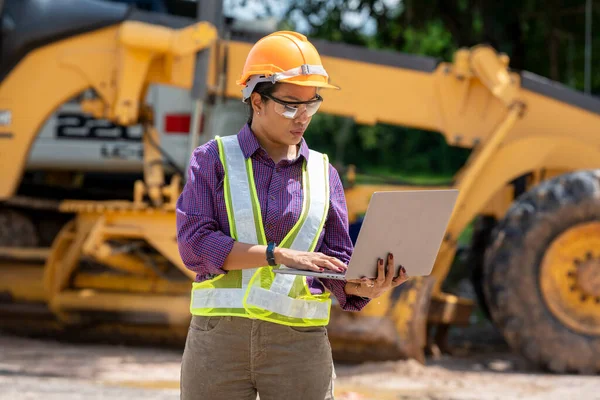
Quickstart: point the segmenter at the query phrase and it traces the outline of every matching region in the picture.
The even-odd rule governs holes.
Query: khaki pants
[[[281,325],[263,321],[238,317],[194,317],[191,322],[183,355],[181,370],[181,400],[255,400],[258,394],[261,400],[333,400],[333,387],[334,371],[330,344],[325,327],[300,328]]]

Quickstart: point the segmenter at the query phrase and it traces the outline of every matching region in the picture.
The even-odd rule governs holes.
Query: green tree
[[[397,1],[375,0],[290,0],[282,27],[296,29],[295,21],[301,18],[308,27],[307,34],[312,37],[370,47],[431,56],[450,61],[454,51],[460,47],[486,43],[511,56],[511,69],[527,70],[582,90],[584,81],[584,58],[585,0],[509,0],[500,2],[488,0],[403,0]],[[382,171],[386,170],[409,174],[452,174],[464,163],[469,151],[448,146],[440,134],[399,127],[378,125],[373,127],[354,126],[344,141],[343,158],[340,162],[352,163],[365,170]],[[341,121],[331,116],[317,116],[308,134],[312,144],[315,140],[328,151],[340,151],[339,140],[336,146],[323,143],[322,137],[332,137]],[[350,14],[361,15],[376,26],[371,35],[364,28],[365,24],[352,25],[347,22]],[[600,28],[594,31],[594,60],[600,59]],[[600,0],[594,0],[593,26],[600,26]],[[593,92],[600,93],[600,68],[596,67],[593,73]]]

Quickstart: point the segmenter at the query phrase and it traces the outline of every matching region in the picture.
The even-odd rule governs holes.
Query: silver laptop
[[[409,277],[430,275],[438,252],[443,239],[458,196],[458,189],[437,189],[435,190],[388,191],[373,193],[364,218],[347,271],[343,273],[329,271],[319,272],[300,270],[285,267],[274,269],[275,273],[299,275],[333,279],[359,279],[364,276],[371,278],[377,278],[377,259],[382,258],[385,264],[388,252],[393,253],[395,265],[394,276],[398,275],[400,266],[404,266]]]

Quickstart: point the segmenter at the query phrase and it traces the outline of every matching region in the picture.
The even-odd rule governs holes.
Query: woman
[[[333,363],[327,331],[332,292],[343,311],[359,311],[371,300],[407,280],[404,270],[393,278],[393,256],[387,256],[387,271],[379,259],[377,279],[352,281],[325,279],[271,273],[272,268],[293,268],[307,270],[345,272],[353,249],[349,235],[346,205],[340,177],[324,155],[308,148],[302,137],[322,101],[318,88],[332,88],[317,51],[302,34],[287,31],[274,33],[259,40],[250,51],[239,83],[250,114],[248,122],[237,135],[218,138],[198,147],[192,155],[188,180],[177,204],[178,244],[183,263],[198,274],[193,286],[190,310],[193,315],[182,360],[181,395],[183,399],[255,399],[258,391],[261,400],[280,399],[320,400],[333,397]]]

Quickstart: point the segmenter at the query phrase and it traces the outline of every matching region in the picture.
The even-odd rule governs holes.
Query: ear
[[[258,113],[259,112],[263,111],[264,105],[263,101],[262,103],[262,98],[258,93],[254,92],[251,95],[250,101],[252,105],[253,110]]]

